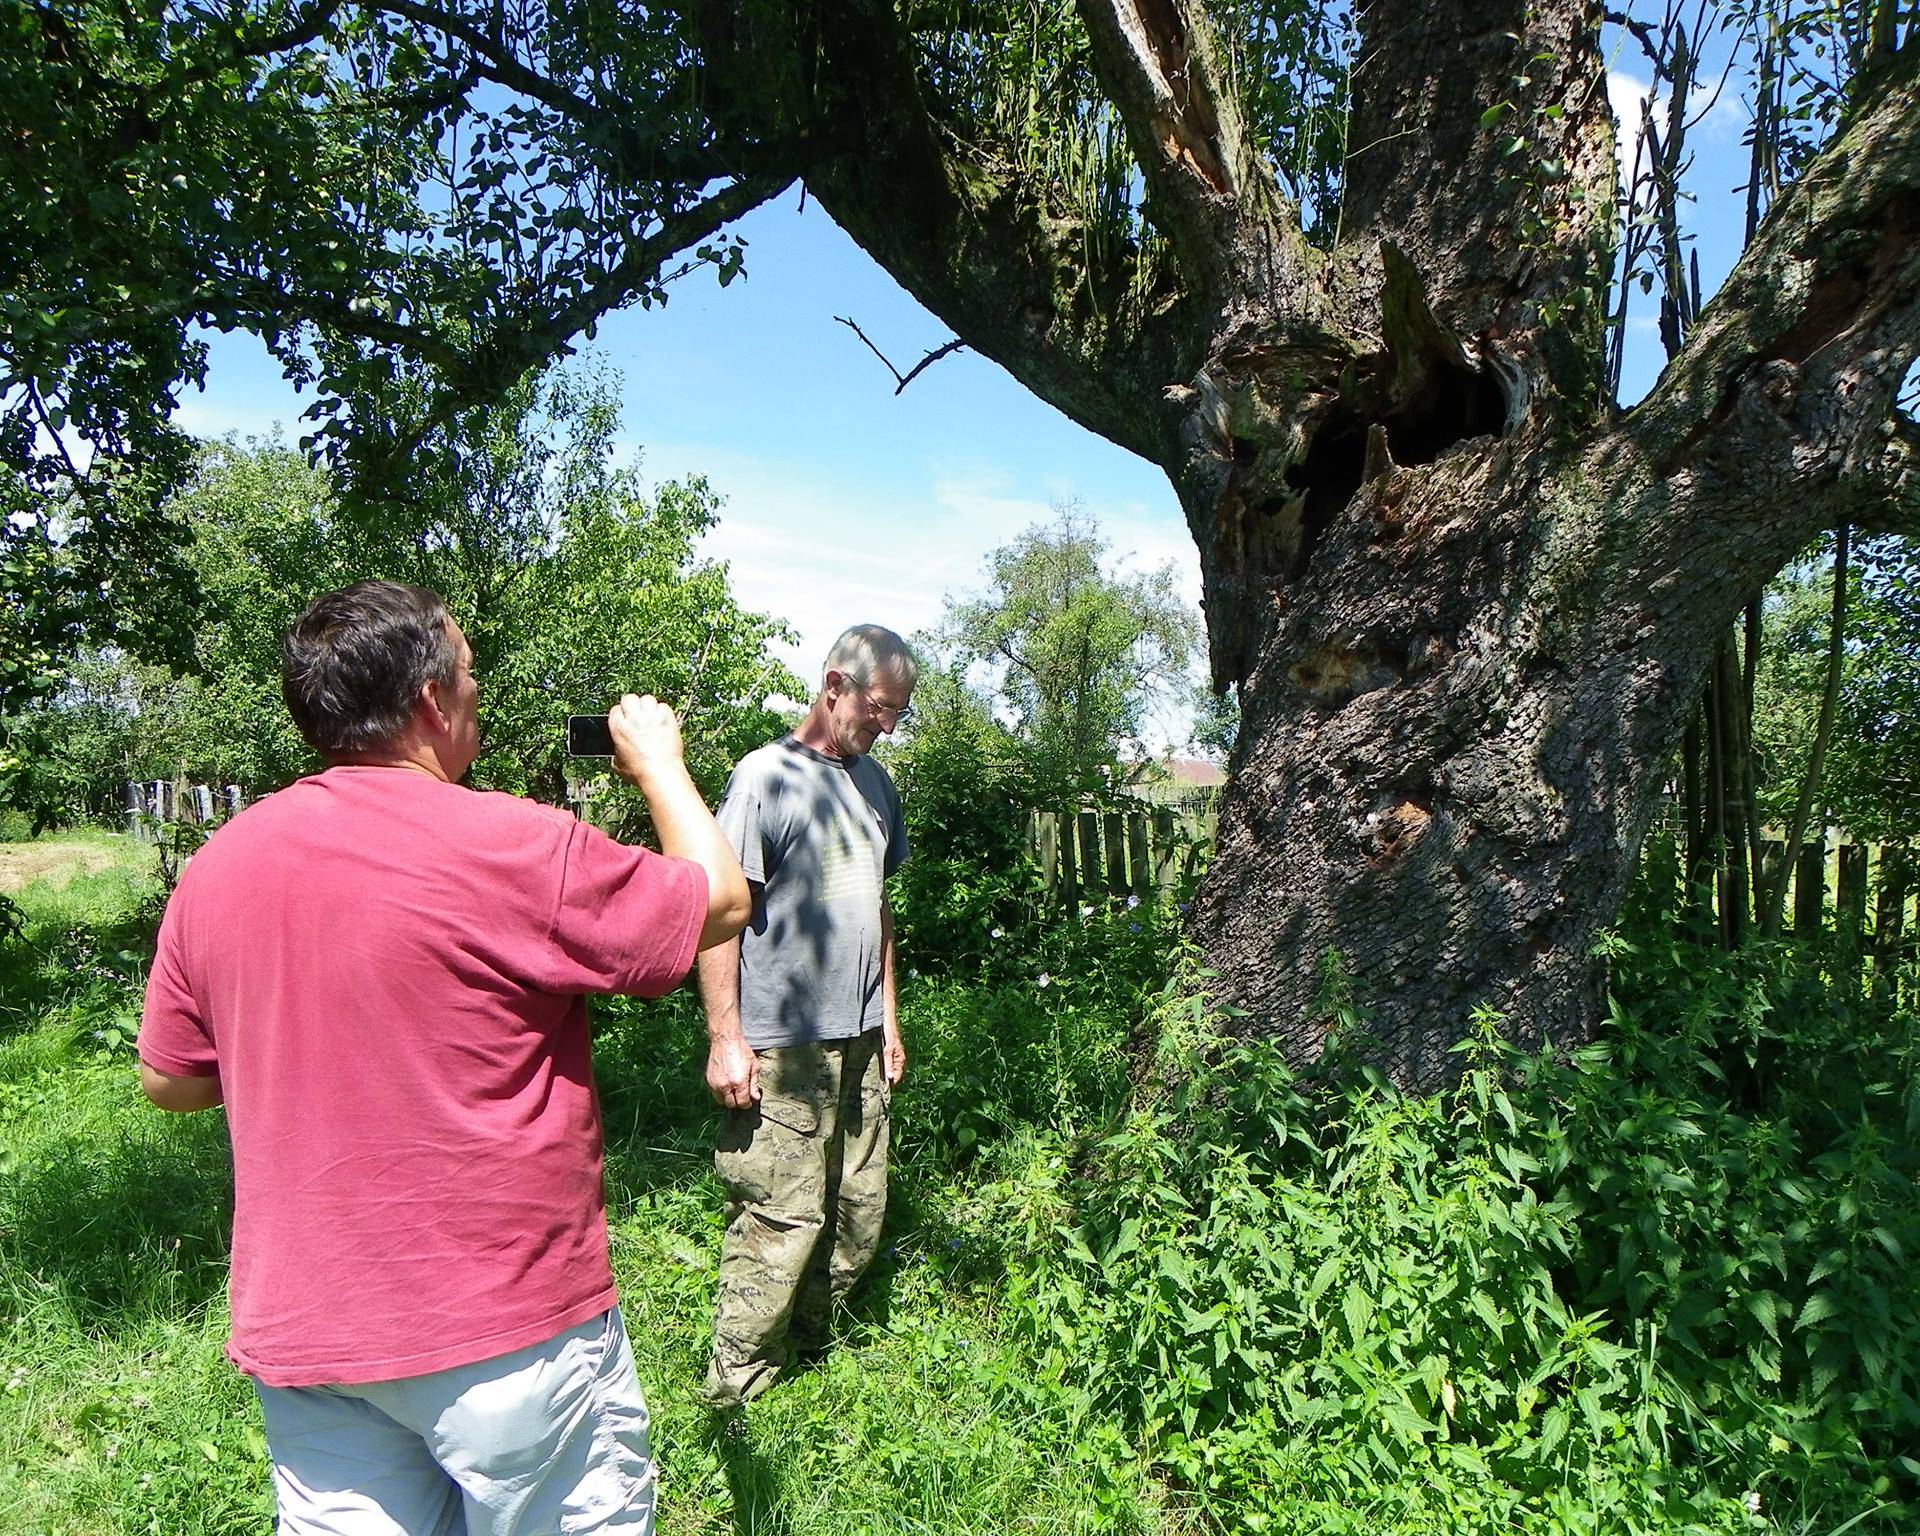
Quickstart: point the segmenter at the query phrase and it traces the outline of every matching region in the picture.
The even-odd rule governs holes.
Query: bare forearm
[[[193,1113],[218,1106],[224,1101],[220,1078],[216,1075],[181,1076],[162,1073],[142,1061],[139,1067],[141,1087],[149,1101],[162,1110],[178,1113]]]
[[[676,763],[651,770],[639,780],[660,838],[662,853],[698,864],[707,875],[710,919],[701,936],[703,955],[737,935],[750,913],[750,894],[736,855],[683,766]],[[734,947],[737,966],[737,942]]]
[[[696,961],[699,990],[706,1012],[710,1039],[717,1040],[740,1038],[742,1032],[739,1005],[740,942],[736,936],[701,952]]]
[[[697,963],[700,990],[707,1011],[710,1041],[705,1080],[717,1103],[730,1110],[744,1110],[760,1098],[758,1059],[744,1038],[739,1007],[740,940],[732,938],[700,954]]]
[[[881,972],[884,1018],[887,1027],[897,1031],[898,1019],[896,976],[896,950],[894,936],[894,922],[890,902],[883,899],[881,911],[882,944],[881,949]]]
[[[889,1084],[897,1087],[903,1078],[906,1065],[906,1051],[899,1027],[896,982],[896,955],[893,918],[890,903],[883,898],[881,913],[882,944],[881,949],[881,973],[883,1008],[883,1048],[885,1077]]]

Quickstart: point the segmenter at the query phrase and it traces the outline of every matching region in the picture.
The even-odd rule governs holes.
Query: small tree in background
[[[1221,760],[1229,757],[1237,740],[1241,721],[1238,699],[1231,691],[1218,693],[1203,689],[1198,700],[1190,741],[1193,746]]]
[[[1853,549],[1847,567],[1848,586],[1832,713],[1813,801],[1851,834],[1871,838],[1911,837],[1920,830],[1920,652],[1920,554],[1910,542],[1883,538],[1864,540]],[[1787,826],[1806,777],[1828,683],[1834,577],[1829,540],[1827,552],[1817,551],[1777,582],[1768,602],[1755,708],[1755,743],[1762,774],[1758,797],[1763,818],[1773,827]],[[1823,821],[1816,815],[1807,835],[1817,841]]]
[[[965,659],[939,655],[937,637],[916,636],[922,667],[908,727],[880,754],[900,786],[912,856],[891,881],[904,951],[923,967],[976,966],[989,959],[1006,933],[1024,921],[1038,880],[1026,838],[1027,813],[1033,801],[1030,757],[1024,744],[993,715],[992,700],[967,682]]]
[[[1172,564],[1141,574],[1110,574],[1101,566],[1109,547],[1078,503],[1057,504],[1053,522],[1035,525],[987,557],[988,587],[981,594],[947,601],[946,618],[935,639],[963,663],[981,663],[989,670],[995,699],[1011,718],[1029,760],[1032,782],[1039,792],[1079,791],[1098,786],[1117,761],[1124,740],[1138,736],[1155,707],[1189,696],[1188,669],[1200,641],[1199,618],[1179,594]]]
[[[63,692],[0,723],[21,770],[16,796],[39,826],[113,813],[123,781],[178,775],[268,792],[315,766],[279,696],[279,635],[312,595],[372,575],[418,583],[442,592],[475,648],[485,748],[472,780],[557,802],[565,793],[564,716],[606,710],[622,691],[652,692],[683,711],[690,767],[711,793],[743,750],[779,729],[767,697],[800,687],[766,649],[782,628],[734,602],[724,567],[698,558],[698,539],[715,520],[719,501],[703,480],[667,484],[648,495],[632,470],[613,464],[614,385],[607,375],[567,374],[524,381],[501,409],[470,412],[442,429],[455,437],[378,520],[344,512],[330,475],[278,444],[204,444],[191,484],[169,511],[200,592],[190,673],[172,674],[111,649],[88,652]]]

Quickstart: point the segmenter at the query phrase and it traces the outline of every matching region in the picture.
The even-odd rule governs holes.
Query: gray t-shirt
[[[756,892],[753,919],[741,936],[741,1019],[745,1039],[754,1050],[854,1036],[884,1024],[881,982],[883,881],[904,862],[909,848],[897,793],[886,771],[868,757],[838,758],[810,749],[790,736],[750,753],[736,766],[717,817]]]

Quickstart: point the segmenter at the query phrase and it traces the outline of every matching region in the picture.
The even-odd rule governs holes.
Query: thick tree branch
[[[1354,75],[1354,109],[1342,245],[1364,267],[1384,240],[1397,246],[1423,278],[1439,320],[1460,335],[1516,336],[1535,331],[1575,332],[1576,344],[1564,357],[1543,359],[1553,392],[1580,406],[1593,359],[1600,356],[1600,313],[1611,246],[1615,178],[1614,137],[1599,46],[1600,10],[1591,0],[1367,0],[1357,13],[1363,40]]]
[[[1152,197],[1157,222],[1166,229],[1194,288],[1223,298],[1235,285],[1259,280],[1262,298],[1304,288],[1303,275],[1312,265],[1294,211],[1284,207],[1269,170],[1261,161],[1220,67],[1218,46],[1202,8],[1192,0],[1080,0],[1079,8],[1091,40],[1096,71],[1119,112]],[[1264,271],[1250,271],[1244,259],[1249,235],[1274,248]]]
[[[1777,421],[1779,429],[1765,435],[1782,457],[1779,465],[1748,464],[1749,473],[1791,475],[1800,492],[1782,503],[1756,496],[1729,514],[1812,532],[1843,520],[1872,527],[1874,501],[1885,516],[1888,472],[1907,460],[1893,401],[1920,346],[1920,61],[1910,61],[1776,204],[1719,294],[1701,316],[1686,347],[1628,422],[1634,437],[1663,476],[1680,475],[1727,452],[1732,441],[1753,452],[1756,419]]]
[[[690,207],[664,217],[652,235],[629,242],[620,260],[571,303],[555,308],[517,333],[514,355],[526,354],[518,372],[556,353],[593,321],[628,301],[668,260],[769,200],[791,183],[793,176],[790,170],[742,178]]]
[[[937,125],[918,80],[916,47],[895,7],[884,0],[828,0],[784,34],[764,10],[737,11],[732,0],[716,0],[702,28],[708,99],[713,109],[773,137],[803,130],[857,148],[821,158],[806,175],[809,187],[846,231],[959,336],[1073,419],[1124,447],[1158,459],[1163,451],[1159,387],[1193,366],[1204,332],[1180,323],[1180,298],[1164,275],[1139,283],[1138,254],[1114,231],[1091,231],[1044,188],[1029,185],[988,146],[970,144],[963,125]]]
[[[1878,454],[1866,461],[1862,477],[1866,483],[1861,492],[1854,521],[1863,534],[1894,534],[1920,539],[1920,426],[1906,417],[1894,414],[1881,426],[1883,441]]]

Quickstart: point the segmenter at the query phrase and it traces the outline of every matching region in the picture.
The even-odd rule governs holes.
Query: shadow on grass
[[[57,914],[31,913],[22,936],[0,940],[0,1041],[36,1027],[50,1012],[67,1007],[79,1014],[103,1014],[130,1007],[136,1013],[153,947],[158,908],[142,905],[67,924],[57,921]]]
[[[621,998],[595,998],[592,1003],[594,1067],[605,1135],[607,1194],[610,1207],[616,1209],[663,1190],[690,1190],[710,1177],[717,1111],[704,1082],[707,1042],[704,1018],[690,989],[686,988],[654,1003]]]
[[[751,1427],[742,1415],[719,1421],[713,1432],[713,1446],[724,1473],[732,1503],[732,1520],[737,1536],[786,1536],[792,1527],[792,1519],[783,1506],[780,1477],[768,1458],[760,1454],[753,1443]]]
[[[104,1143],[77,1137],[48,1141],[7,1180],[0,1196],[0,1267],[22,1291],[16,1303],[56,1299],[85,1326],[112,1331],[194,1313],[218,1297],[226,1281],[231,1220],[231,1165],[223,1116],[209,1113],[123,1133]]]

